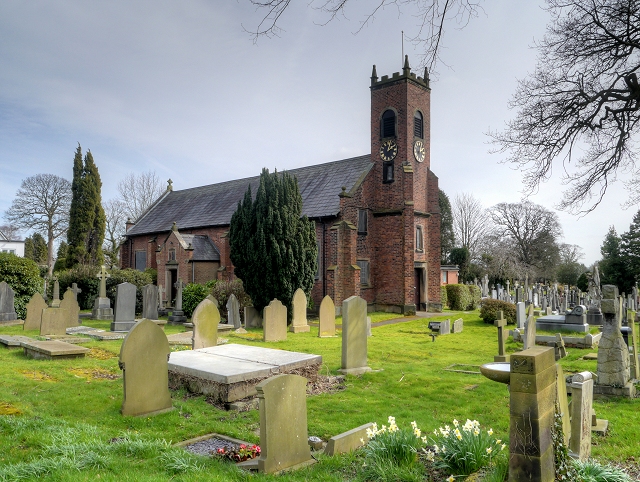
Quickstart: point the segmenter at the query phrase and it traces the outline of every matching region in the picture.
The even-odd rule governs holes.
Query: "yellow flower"
[[[363,444],[365,444],[364,438],[361,438],[360,440],[361,444],[365,445]]]
[[[459,423],[455,418],[453,421],[454,426],[457,427],[458,427]]]
[[[414,433],[417,438],[420,438],[421,436],[421,431],[420,429],[416,427],[414,430]]]
[[[446,479],[447,481],[448,482],[454,482],[455,480],[454,476],[452,474],[450,477]]]
[[[417,423],[414,421],[411,422],[411,427],[414,429],[418,428],[417,427]]]
[[[506,444],[502,444],[501,446],[501,450],[504,450],[506,448]]]
[[[422,436],[421,438],[422,442],[426,444],[428,439],[427,438],[426,436]]]
[[[500,444],[501,443],[501,439],[497,439],[496,442],[496,444]]]
[[[475,429],[474,431],[474,435],[478,436],[480,432],[478,429]]]
[[[491,435],[493,434],[493,430],[491,429],[489,429],[487,433],[489,434],[487,435]]]
[[[492,448],[490,447],[489,446],[486,450],[486,451],[489,455],[492,451]]]

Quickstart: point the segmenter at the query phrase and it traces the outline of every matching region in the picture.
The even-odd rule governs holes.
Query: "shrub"
[[[200,302],[205,299],[210,292],[204,285],[193,283],[189,283],[183,288],[182,295],[182,306],[185,316],[190,317],[192,316],[193,312]]]
[[[516,305],[505,301],[486,298],[481,301],[480,317],[484,322],[493,324],[495,320],[497,320],[499,316],[499,312],[503,311],[504,316],[508,324],[516,324]]]
[[[112,307],[116,306],[115,305],[116,286],[121,283],[128,282],[135,285],[137,289],[136,296],[136,314],[142,314],[142,287],[148,284],[152,284],[152,278],[148,273],[128,268],[121,270],[114,270],[110,271],[111,278],[107,278],[106,288],[107,294],[111,301]]]
[[[466,309],[469,310],[473,310],[477,309],[480,305],[481,299],[481,290],[479,286],[473,285],[466,285],[469,291],[469,295],[471,299],[470,303]]]
[[[441,302],[443,306],[448,306],[448,301],[446,285],[440,287],[441,295]]]
[[[151,268],[146,268],[144,272],[150,276],[151,278],[151,283],[155,285],[157,285],[157,269]]]
[[[43,280],[40,276],[40,272],[37,264],[33,260],[16,256],[15,254],[5,253],[0,253],[0,281],[5,281],[12,289],[14,293],[14,307],[18,318],[23,319],[26,317],[26,305],[32,296],[43,288]]]
[[[469,290],[467,286],[462,284],[452,284],[446,285],[448,305],[451,310],[460,311],[468,310],[468,307],[472,305],[472,298]]]
[[[481,430],[479,423],[468,419],[464,425],[460,426],[458,420],[453,420],[453,427],[446,426],[433,433],[437,434],[429,440],[434,446],[428,452],[428,459],[434,461],[436,466],[457,475],[469,475],[482,468],[490,465],[494,456],[506,448],[506,444],[502,443],[502,440],[494,438],[492,429],[487,431]]]
[[[74,282],[82,291],[78,293],[77,300],[80,308],[85,310],[93,308],[94,301],[99,295],[100,280],[96,276],[100,268],[93,266],[79,265],[71,269],[57,273],[60,287],[60,293],[62,297],[64,293]],[[48,283],[48,292],[50,297],[53,289],[53,282]]]
[[[252,304],[250,297],[246,294],[241,280],[236,279],[232,281],[227,281],[217,280],[213,285],[211,293],[218,301],[221,315],[223,318],[228,319],[226,306],[228,299],[232,293],[238,298],[241,319],[244,315],[243,311],[246,306],[251,306]]]

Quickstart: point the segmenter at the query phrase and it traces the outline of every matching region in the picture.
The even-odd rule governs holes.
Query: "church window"
[[[366,235],[368,231],[367,221],[367,211],[365,210],[358,210],[358,220],[357,233],[360,235]]]
[[[320,244],[320,240],[317,240],[317,270],[315,276],[315,281],[320,280],[321,276],[322,268],[322,252]]]
[[[386,183],[392,183],[394,180],[394,165],[393,161],[389,161],[391,162],[383,162],[383,182]]]
[[[394,111],[389,109],[383,113],[381,121],[381,138],[396,137],[396,115]]]
[[[136,251],[135,254],[135,269],[139,271],[144,271],[146,268],[146,251]]]
[[[176,261],[176,252],[175,248],[170,248],[168,251],[168,261]]]
[[[370,265],[368,260],[356,260],[357,264],[360,268],[360,284],[366,286],[370,285]]]
[[[421,140],[424,136],[423,119],[422,113],[420,111],[416,111],[414,115],[414,137],[421,138]]]
[[[424,249],[423,236],[423,230],[421,225],[417,225],[416,228],[416,241],[415,245],[417,251],[423,251]]]

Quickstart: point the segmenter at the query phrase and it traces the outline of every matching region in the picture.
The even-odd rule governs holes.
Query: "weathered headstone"
[[[119,359],[119,366],[123,372],[124,398],[121,410],[121,414],[134,416],[151,415],[164,412],[172,408],[171,396],[168,387],[168,356],[170,352],[170,347],[163,330],[152,321],[147,318],[139,322],[129,331],[122,344]]]
[[[335,336],[336,329],[335,318],[335,306],[333,301],[329,295],[326,295],[321,302],[319,312],[319,337],[331,337]]]
[[[235,295],[232,293],[229,297],[226,305],[227,311],[227,323],[233,325],[234,329],[237,329],[241,327],[241,324],[239,308],[239,303]]]
[[[252,306],[248,306],[244,308],[244,312],[245,328],[257,328],[262,327],[263,323],[262,317],[261,317],[259,312]]]
[[[220,306],[220,305],[217,299],[211,294],[210,294],[206,296],[206,299],[208,299],[213,302],[217,309],[218,308],[219,310]]]
[[[100,273],[96,275],[100,280],[100,287],[99,294],[94,303],[94,307],[92,311],[92,318],[99,320],[113,320],[113,311],[110,300],[106,294],[106,279],[110,277],[104,265],[102,265]]]
[[[51,306],[55,308],[59,307],[61,302],[60,297],[59,279],[55,278],[54,277],[53,297],[52,301]]]
[[[554,454],[552,431],[554,421],[556,394],[556,371],[553,347],[533,347],[511,355],[510,402],[509,482],[522,482],[526,481],[553,482],[555,477]]]
[[[287,308],[279,300],[274,299],[264,308],[263,317],[263,341],[268,342],[283,341],[287,339]]]
[[[638,344],[637,329],[635,321],[636,312],[632,311],[631,310],[628,316],[629,322],[631,329],[631,337],[630,355],[631,359],[630,368],[630,373],[631,377],[637,380],[640,379],[640,363],[638,359]]]
[[[67,327],[72,327],[79,326],[79,320],[80,308],[71,289],[67,289],[63,297],[63,299],[60,303],[59,308],[68,310],[69,314],[69,318],[67,320]]]
[[[42,311],[42,319],[40,329],[40,335],[43,336],[49,335],[60,336],[66,335],[66,330],[70,314],[68,309],[60,308],[47,308]]]
[[[524,329],[525,325],[526,317],[526,307],[524,302],[520,302],[516,304],[516,327],[519,329]]]
[[[114,315],[114,319],[111,324],[111,331],[124,332],[129,331],[136,324],[135,317],[136,293],[137,289],[135,285],[127,282],[116,285],[116,295]]]
[[[182,294],[184,286],[183,281],[179,278],[174,285],[177,291],[176,292],[175,304],[172,310],[171,314],[168,318],[169,321],[173,323],[183,323],[187,321],[187,318],[184,314],[182,307]]]
[[[524,350],[534,347],[536,342],[536,322],[533,316],[533,308],[531,304],[528,308],[528,316],[525,325]]]
[[[220,322],[220,314],[218,309],[213,302],[206,298],[200,302],[194,311],[191,319],[194,326],[193,328],[192,347],[194,350],[217,345],[218,326]]]
[[[439,329],[438,331],[439,335],[447,335],[451,333],[451,326],[450,319],[446,319],[439,322]]]
[[[39,330],[41,325],[42,317],[42,312],[47,306],[46,302],[40,293],[36,292],[32,297],[26,306],[26,318],[23,327],[24,330]]]
[[[324,450],[324,454],[330,456],[351,452],[363,446],[368,439],[366,431],[374,426],[371,422],[330,438]]]
[[[310,328],[308,324],[306,313],[307,309],[307,298],[303,290],[298,288],[294,294],[292,302],[293,314],[292,323],[290,329],[290,331],[294,333],[309,332]]]
[[[17,320],[17,315],[15,311],[14,302],[14,293],[12,289],[6,282],[2,281],[0,284],[0,322]]]
[[[156,320],[159,318],[158,307],[158,287],[152,284],[147,284],[142,289],[143,302],[142,307],[142,317],[147,319]]]
[[[260,421],[260,438],[261,454],[258,460],[258,470],[262,473],[273,473],[314,463],[308,443],[306,396],[306,389],[307,379],[297,375],[281,374],[265,380],[256,386],[259,401]]]
[[[158,285],[158,315],[161,316],[165,316],[167,313],[167,309],[166,311],[165,304],[164,295],[166,291],[164,285],[160,285],[159,287]]]
[[[569,442],[571,435],[571,416],[569,410],[566,382],[561,364],[556,363],[556,374],[557,400],[559,412],[562,420],[562,426],[564,442],[565,446],[569,447]]]
[[[617,288],[613,285],[603,285],[602,292],[601,310],[603,315],[603,323],[602,334],[599,345],[597,364],[597,383],[594,388],[594,393],[605,396],[624,396],[632,398],[635,396],[635,386],[630,381],[630,365],[628,348],[624,341],[620,328],[620,322],[617,313],[619,306],[617,300]]]
[[[592,374],[589,372],[582,372],[573,376],[571,386],[572,390],[571,419],[571,438],[569,446],[570,450],[577,459],[584,460],[588,459],[591,453],[591,438],[593,390],[593,385]]]
[[[556,336],[555,349],[555,353],[556,361],[557,361],[567,356],[567,352],[565,346],[564,341],[561,334],[557,332]]]
[[[367,365],[367,345],[366,324],[367,304],[365,300],[356,296],[352,296],[343,301],[342,308],[342,359],[340,373],[358,375],[371,370]]]
[[[494,362],[505,362],[509,361],[509,356],[505,352],[505,328],[508,322],[504,318],[503,311],[500,311],[499,319],[494,320],[494,324],[498,329],[498,345],[499,351],[498,355],[494,356]]]
[[[463,319],[461,318],[454,320],[453,326],[452,333],[456,334],[457,333],[461,333],[463,330],[463,324],[464,326]]]

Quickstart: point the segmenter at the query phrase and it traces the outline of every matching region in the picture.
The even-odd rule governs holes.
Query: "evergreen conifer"
[[[294,292],[300,287],[308,296],[313,286],[317,269],[317,248],[315,224],[302,215],[302,200],[296,179],[285,172],[280,174],[276,171],[271,175],[267,169],[262,170],[258,189],[254,201],[249,187],[231,220],[229,237],[230,237],[231,260],[234,264],[236,276],[242,280],[246,292],[251,298],[254,307],[260,312],[274,297],[290,308]]]

